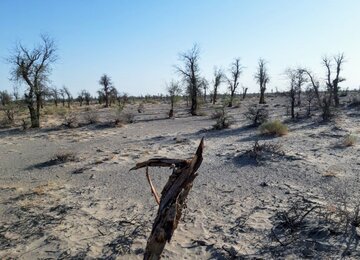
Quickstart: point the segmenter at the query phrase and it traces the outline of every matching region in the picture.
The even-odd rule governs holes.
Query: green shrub
[[[269,121],[264,123],[259,127],[261,134],[269,135],[273,135],[282,136],[287,134],[288,132],[288,127],[279,120],[272,120],[274,121]]]

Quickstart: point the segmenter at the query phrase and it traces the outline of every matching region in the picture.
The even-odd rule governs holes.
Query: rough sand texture
[[[249,127],[249,123],[244,116],[247,107],[256,104],[257,99],[251,98],[242,102],[240,108],[227,109],[235,117],[235,124],[224,130],[211,130],[214,120],[209,117],[214,110],[211,104],[204,107],[205,116],[192,117],[186,114],[184,105],[176,111],[178,118],[166,119],[169,104],[145,104],[145,114],[136,114],[135,123],[119,128],[99,124],[70,129],[56,127],[24,132],[16,130],[0,130],[0,259],[68,259],[97,258],[120,259],[141,259],[157,208],[143,171],[127,172],[136,163],[153,157],[188,158],[194,152],[201,137],[205,137],[204,160],[189,197],[188,207],[171,243],[166,246],[163,259],[177,259],[284,258],[289,259],[308,258],[340,258],[342,254],[355,259],[360,257],[360,251],[357,245],[359,237],[333,234],[330,229],[317,229],[319,223],[309,214],[301,232],[291,235],[291,240],[279,231],[273,229],[279,224],[279,212],[287,210],[294,201],[305,200],[317,205],[332,206],[337,199],[337,191],[345,189],[354,198],[359,198],[360,146],[342,147],[342,140],[348,132],[360,136],[360,112],[356,108],[350,109],[343,106],[336,121],[325,124],[318,123],[317,116],[288,123],[289,134],[282,137],[261,136],[256,128]],[[243,153],[252,148],[256,139],[261,143],[279,144],[285,155],[272,154],[259,164]],[[267,100],[271,117],[285,120],[287,100],[284,96]],[[150,174],[159,191],[166,182],[171,170],[161,169],[151,169]],[[78,159],[62,164],[52,160],[57,153],[73,151]],[[102,109],[100,113],[106,121],[107,109]],[[127,109],[136,111],[135,106]]]

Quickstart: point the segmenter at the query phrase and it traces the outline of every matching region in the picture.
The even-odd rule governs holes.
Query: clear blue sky
[[[46,33],[56,39],[59,59],[55,65],[51,76],[52,84],[60,87],[64,85],[69,87],[75,96],[81,89],[87,89],[94,94],[99,88],[98,81],[103,72],[111,76],[115,85],[120,92],[126,92],[133,95],[165,93],[165,83],[173,78],[177,78],[173,65],[179,64],[179,53],[190,49],[194,43],[198,43],[201,49],[201,69],[204,77],[211,80],[214,65],[227,69],[234,57],[241,57],[245,69],[241,79],[241,84],[248,87],[250,91],[258,91],[254,78],[258,57],[267,59],[271,80],[269,86],[269,91],[276,86],[280,89],[287,89],[287,83],[282,74],[287,67],[300,65],[309,67],[320,77],[324,77],[324,71],[321,65],[321,56],[345,52],[347,62],[344,66],[344,87],[357,88],[360,84],[360,0],[245,0],[241,1],[219,0],[156,0],[152,1],[120,0],[63,0],[59,1],[39,0],[0,0],[0,89],[11,89],[13,84],[9,79],[9,65],[4,61],[18,40],[30,47],[39,41],[39,34]],[[227,88],[223,85],[222,92]]]

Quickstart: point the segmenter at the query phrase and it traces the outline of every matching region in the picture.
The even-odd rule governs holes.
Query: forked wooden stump
[[[181,217],[182,211],[185,206],[185,202],[191,188],[194,180],[197,176],[196,172],[200,166],[203,159],[202,155],[204,146],[204,140],[202,139],[193,158],[187,160],[179,159],[159,158],[151,159],[147,161],[139,163],[130,170],[134,170],[146,167],[146,175],[150,185],[151,191],[154,196],[156,201],[159,205],[158,213],[153,224],[152,230],[147,242],[144,259],[160,259],[162,253],[164,249],[166,242],[170,242],[172,236],[178,224]],[[148,167],[171,167],[173,171],[162,191],[160,200],[155,188],[152,183],[148,171]]]

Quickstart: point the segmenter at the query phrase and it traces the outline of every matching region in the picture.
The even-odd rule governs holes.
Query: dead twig
[[[160,200],[156,190],[154,186],[153,185],[148,172],[148,165],[146,168],[146,176],[150,186],[151,190],[152,193],[158,205],[160,205]]]

